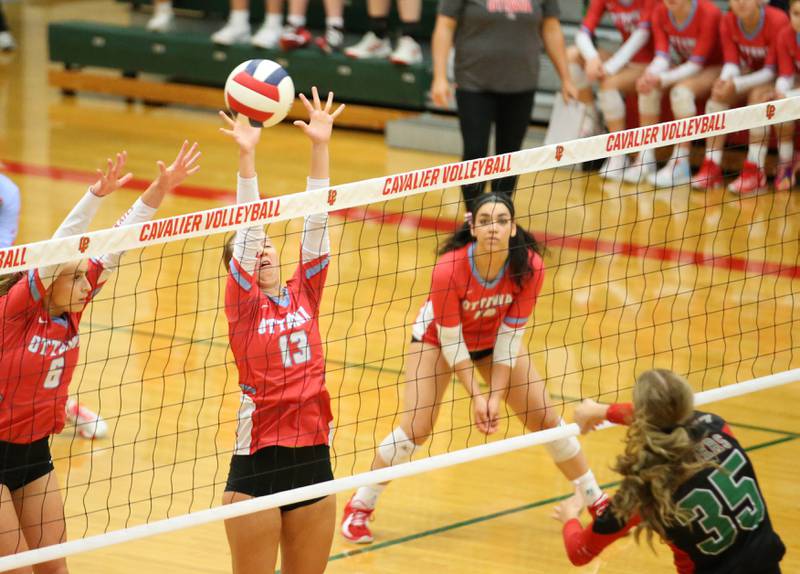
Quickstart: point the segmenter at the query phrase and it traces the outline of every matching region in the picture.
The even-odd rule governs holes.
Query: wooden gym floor
[[[698,390],[798,367],[798,233],[798,192],[737,201],[719,191],[704,195],[603,184],[598,178],[563,172],[525,176],[516,200],[523,224],[548,237],[547,276],[528,345],[568,421],[576,396],[627,397],[634,374],[657,364],[687,373]],[[111,423],[111,437],[91,444],[65,433],[54,439],[54,453],[66,497],[70,539],[218,505],[233,437],[238,388],[226,343],[226,325],[221,312],[220,236],[128,254],[123,268],[86,315],[83,325],[84,365],[76,374],[72,389]],[[155,177],[155,160],[171,160],[184,137],[202,143],[202,169],[185,192],[166,199],[161,217],[221,206],[234,200],[236,151],[217,131],[220,123],[213,114],[175,108],[148,108],[110,98],[65,98],[47,85],[46,22],[89,14],[108,21],[125,22],[126,7],[113,2],[40,0],[7,6],[8,16],[22,49],[0,61],[0,166],[23,189],[19,243],[46,240],[82,193],[93,172],[113,152],[126,148],[138,184]],[[571,490],[540,447],[396,482],[383,496],[373,527],[377,542],[356,548],[336,536],[328,572],[592,572],[612,574],[673,571],[668,550],[657,544],[656,553],[626,538],[584,569],[571,568],[562,551],[559,525],[550,519],[552,505]],[[368,469],[374,445],[392,428],[407,328],[425,294],[439,236],[430,224],[458,219],[459,191],[454,189],[372,207],[368,215],[402,211],[410,215],[399,225],[356,212],[331,218],[334,253],[323,311],[330,388],[338,427],[335,441],[337,477]],[[800,571],[800,510],[796,495],[800,430],[796,412],[800,391],[796,384],[713,405],[713,410],[728,418],[753,458],[774,524],[788,546],[784,572]],[[227,572],[229,565],[223,526],[219,523],[71,557],[73,571],[131,573],[147,568],[173,572]],[[388,149],[380,135],[339,131],[331,147],[334,184],[444,163],[455,158]],[[295,127],[281,126],[265,132],[258,159],[262,195],[279,195],[303,190],[309,146]],[[453,386],[429,450],[434,454],[483,441],[469,426],[469,406],[461,389]],[[605,485],[616,480],[609,466],[621,447],[622,431],[617,429],[591,435],[582,442],[598,479]],[[269,230],[283,248],[287,277],[296,261],[298,221]],[[139,192],[122,190],[106,201],[92,228],[108,227]],[[520,433],[520,424],[510,416],[499,437]],[[349,493],[338,498],[340,510]]]

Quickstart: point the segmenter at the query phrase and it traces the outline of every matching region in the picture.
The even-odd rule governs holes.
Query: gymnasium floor
[[[704,195],[605,185],[596,178],[563,172],[524,177],[516,201],[526,226],[548,236],[547,275],[528,345],[568,421],[575,396],[627,397],[633,374],[656,364],[688,373],[698,390],[798,367],[798,247],[798,192],[737,201],[719,191]],[[233,437],[238,382],[226,348],[226,325],[220,313],[219,236],[133,253],[83,321],[84,365],[72,387],[111,422],[112,437],[91,444],[64,434],[54,440],[54,454],[66,496],[70,539],[218,505]],[[8,6],[8,17],[22,49],[13,56],[0,55],[0,162],[24,192],[19,243],[46,240],[84,191],[93,171],[113,152],[126,148],[140,190],[156,174],[155,160],[171,160],[184,138],[201,142],[203,168],[186,189],[165,201],[160,217],[202,210],[234,202],[236,151],[218,132],[214,114],[174,108],[150,108],[94,97],[63,98],[47,85],[46,22],[91,14],[108,21],[125,22],[125,7],[114,2],[37,0]],[[673,571],[668,550],[657,544],[655,552],[626,538],[585,568],[571,568],[561,548],[560,526],[549,517],[555,501],[571,491],[540,447],[398,481],[385,493],[373,524],[377,543],[360,548],[335,538],[328,572],[503,572],[628,574]],[[410,215],[399,225],[379,218],[363,221],[358,213],[331,218],[334,253],[323,312],[323,337],[327,340],[328,376],[338,427],[335,441],[337,477],[368,469],[374,445],[392,428],[406,330],[425,294],[438,237],[429,223],[456,221],[459,192],[455,189],[372,207],[370,214],[403,211]],[[788,546],[784,572],[800,572],[800,503],[793,493],[798,475],[800,424],[795,413],[800,387],[795,384],[714,405],[751,452],[774,524]],[[71,557],[73,571],[133,573],[143,568],[173,572],[227,572],[229,565],[223,526],[219,523]],[[388,149],[380,135],[340,131],[331,146],[334,184],[449,162],[456,158]],[[295,128],[281,125],[264,133],[258,155],[262,195],[280,195],[303,190],[309,145]],[[436,453],[483,441],[470,427],[468,404],[461,389],[452,387],[429,452]],[[591,435],[582,442],[600,483],[616,480],[609,468],[623,435],[616,429]],[[109,227],[139,192],[122,190],[106,201],[92,228]],[[270,231],[283,249],[287,275],[296,259],[298,221]],[[519,434],[520,425],[512,417],[497,435]],[[349,493],[337,499],[341,509]]]

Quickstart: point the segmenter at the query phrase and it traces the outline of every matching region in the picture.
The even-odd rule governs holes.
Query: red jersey
[[[439,346],[438,327],[457,327],[460,323],[464,341],[469,351],[479,351],[493,348],[499,327],[503,323],[510,327],[520,327],[526,325],[542,286],[544,273],[541,256],[530,250],[530,264],[534,274],[520,287],[511,279],[507,263],[495,279],[488,282],[481,278],[475,266],[473,255],[475,242],[442,255],[434,267],[429,298],[420,311],[413,332],[416,339]]]
[[[318,313],[330,255],[325,255],[300,264],[278,298],[267,296],[260,290],[254,277],[245,271],[234,257],[231,261],[226,293],[226,314],[229,324],[230,345],[237,365],[242,394],[238,418],[236,455],[248,455],[268,446],[300,447],[327,444],[332,415],[329,395],[325,387],[325,363],[318,321]]]
[[[68,395],[68,390],[79,355],[79,325],[83,311],[52,317],[45,306],[43,298],[45,290],[37,270],[31,270],[0,299],[0,313],[2,317],[0,357],[0,440],[20,444],[28,444],[61,431],[65,423],[65,407]],[[99,261],[90,260],[86,278],[92,287],[89,300],[94,297],[102,285],[99,280],[104,267]]]
[[[731,12],[724,14],[720,26],[720,35],[725,63],[735,64],[739,66],[743,74],[748,74],[759,70],[765,67],[775,68],[777,64],[777,41],[783,28],[788,25],[789,21],[787,14],[782,10],[771,6],[761,6],[760,11],[760,18],[756,30],[751,34],[745,33],[740,20]]]
[[[691,60],[703,66],[721,65],[722,55],[719,40],[721,10],[709,0],[693,0],[689,17],[679,27],[664,3],[660,3],[653,9],[652,26],[656,54],[665,58],[673,65],[679,65]]]
[[[785,27],[779,35],[776,48],[778,63],[778,75],[784,77],[789,76],[793,77],[796,73],[800,72],[800,33],[796,32],[791,25]]]
[[[609,13],[615,26],[621,35],[624,43],[636,29],[641,28],[651,29],[651,15],[655,0],[592,0],[582,23],[582,29],[592,36],[606,11]],[[653,44],[651,36],[651,41],[632,58],[631,62],[648,63],[653,59]]]

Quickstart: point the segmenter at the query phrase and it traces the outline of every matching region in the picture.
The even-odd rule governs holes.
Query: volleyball
[[[224,91],[226,104],[230,111],[245,115],[249,119],[252,125],[260,127],[270,127],[279,123],[286,117],[292,105],[295,93],[293,81],[284,68],[275,62],[267,59],[255,59],[243,62],[234,69],[227,78]]]

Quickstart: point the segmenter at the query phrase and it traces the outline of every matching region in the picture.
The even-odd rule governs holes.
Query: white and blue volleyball
[[[295,94],[293,81],[283,67],[273,61],[265,59],[255,59],[243,62],[230,73],[225,84],[225,100],[229,110],[247,117],[252,125],[258,127],[270,127],[279,123],[286,117],[293,103]]]

